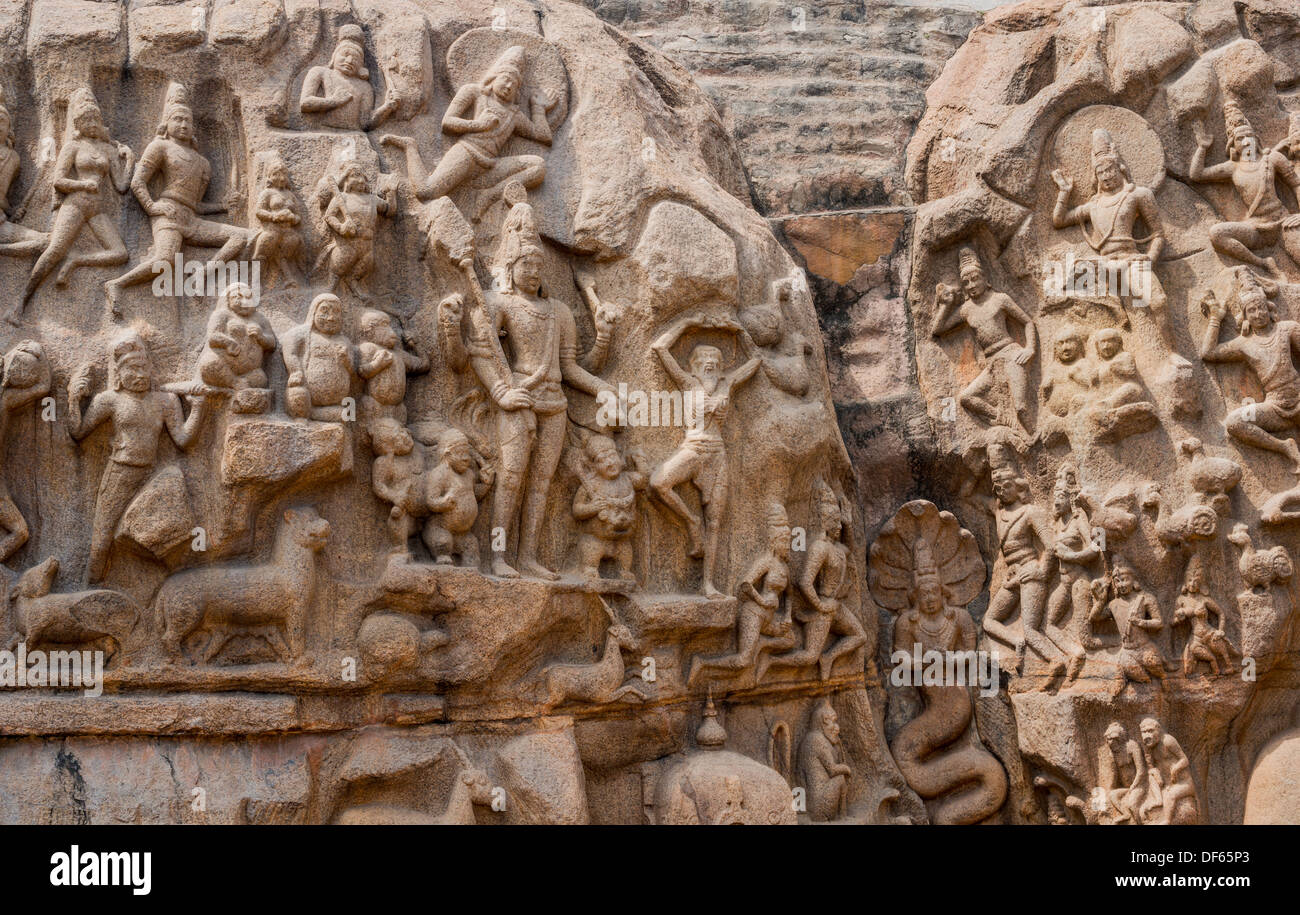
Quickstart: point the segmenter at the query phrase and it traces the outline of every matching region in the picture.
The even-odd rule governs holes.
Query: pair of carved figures
[[[797,587],[808,608],[795,615],[792,596],[787,593],[790,585],[791,530],[785,508],[774,504],[768,514],[768,551],[753,562],[739,585],[736,650],[730,654],[694,657],[687,680],[692,685],[707,674],[712,678],[731,676],[753,669],[755,682],[762,682],[769,670],[818,664],[821,678],[828,679],[839,656],[852,656],[866,641],[866,634],[848,599],[851,593],[853,568],[849,545],[842,536],[851,525],[851,516],[829,485],[822,481],[816,489],[820,528],[809,549]],[[795,633],[796,618],[802,625],[802,645]]]
[[[1099,753],[1099,783],[1084,813],[1088,821],[1113,825],[1190,825],[1200,822],[1200,805],[1188,758],[1175,738],[1166,732],[1156,718],[1148,717],[1140,722],[1140,743],[1130,738],[1124,725],[1113,721],[1104,732],[1105,744]]]

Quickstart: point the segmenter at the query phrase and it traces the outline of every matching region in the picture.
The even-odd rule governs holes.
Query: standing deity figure
[[[344,400],[350,393],[353,380],[357,374],[356,349],[343,330],[342,305],[338,297],[327,292],[313,298],[306,322],[289,330],[283,338],[282,356],[288,375],[286,385],[286,412],[292,417],[339,423],[345,416]]]
[[[1263,148],[1252,126],[1236,103],[1230,100],[1223,105],[1229,160],[1209,167],[1203,163],[1214,139],[1199,121],[1196,125],[1197,147],[1189,166],[1189,177],[1196,182],[1231,182],[1240,200],[1247,208],[1243,221],[1218,223],[1210,229],[1210,243],[1223,256],[1247,263],[1278,276],[1278,269],[1275,259],[1257,254],[1256,250],[1281,244],[1294,261],[1300,264],[1300,239],[1294,232],[1300,225],[1300,215],[1288,213],[1278,194],[1276,183],[1279,178],[1294,190],[1300,190],[1300,178],[1289,159],[1280,150]]]
[[[761,682],[767,669],[774,667],[797,667],[818,662],[821,679],[829,678],[836,659],[862,647],[867,641],[865,630],[847,600],[851,593],[854,569],[850,554],[850,547],[843,539],[847,518],[836,494],[823,479],[817,487],[817,504],[821,528],[809,549],[798,588],[811,608],[811,612],[795,614],[803,625],[803,648],[777,655],[766,655],[760,660],[756,680]],[[827,647],[833,632],[841,636],[833,646]]]
[[[990,398],[996,383],[995,369],[1000,365],[1008,386],[1015,428],[1027,438],[1031,437],[1027,425],[1030,406],[1029,385],[1029,364],[1037,353],[1038,335],[1033,319],[1007,295],[990,289],[978,256],[973,249],[966,247],[959,252],[959,270],[965,301],[961,300],[958,291],[942,285],[931,333],[937,339],[966,324],[971,328],[984,358],[983,370],[960,394],[959,401],[965,409],[993,425],[1000,425],[999,404]],[[1024,326],[1025,346],[1017,344],[1007,325],[1010,318]]]
[[[414,138],[388,135],[380,141],[405,150],[408,171],[417,199],[427,201],[447,196],[466,182],[483,191],[478,208],[480,213],[502,193],[508,181],[519,181],[527,190],[540,186],[546,170],[543,158],[536,155],[502,155],[507,144],[515,135],[549,146],[552,141],[552,128],[546,117],[558,102],[557,92],[548,88],[532,92],[522,99],[526,52],[522,46],[513,46],[499,56],[479,83],[467,83],[456,92],[441,122],[444,133],[457,137],[431,174],[427,172]]]
[[[736,651],[725,655],[697,656],[692,660],[687,683],[692,686],[705,671],[718,671],[728,676],[752,668],[763,651],[784,651],[794,645],[793,625],[788,606],[784,614],[780,610],[781,601],[790,583],[789,560],[791,549],[791,533],[786,510],[779,504],[773,504],[768,511],[768,549],[754,561],[739,585]]]
[[[1148,717],[1140,723],[1140,732],[1148,778],[1147,793],[1140,810],[1143,823],[1147,825],[1194,825],[1200,821],[1199,803],[1188,759],[1177,740],[1165,731],[1156,719]]]
[[[1166,242],[1153,190],[1135,184],[1111,135],[1106,130],[1098,129],[1092,133],[1091,163],[1095,181],[1092,196],[1074,209],[1068,206],[1073,184],[1059,169],[1051,173],[1059,191],[1053,212],[1053,224],[1058,230],[1079,224],[1087,243],[1099,257],[1097,274],[1107,283],[1117,282],[1120,289],[1105,288],[1105,293],[1118,297],[1127,317],[1129,307],[1148,307],[1170,351],[1176,355],[1175,342],[1166,307],[1166,296],[1153,268],[1159,261]],[[1138,221],[1144,222],[1148,235],[1137,237]]]
[[[148,352],[142,338],[130,331],[113,343],[109,390],[95,394],[83,417],[82,400],[91,393],[90,365],[81,366],[69,382],[69,434],[79,442],[107,420],[112,426],[111,452],[98,489],[93,517],[87,583],[99,582],[104,577],[115,531],[124,511],[154,471],[164,430],[179,449],[187,449],[194,441],[207,409],[203,384],[195,384],[187,396],[191,406],[188,418],[183,415],[180,395],[155,388]]]
[[[568,402],[563,383],[594,396],[612,387],[578,363],[576,325],[570,307],[548,297],[542,286],[543,250],[529,203],[515,203],[503,226],[494,266],[497,283],[483,296],[484,307],[476,310],[468,357],[474,371],[496,406],[498,469],[492,511],[492,527],[509,533],[518,518],[518,571],[507,562],[504,551],[494,552],[491,572],[498,577],[516,578],[520,573],[551,580],[559,577],[538,559],[541,526],[546,517],[548,493],[566,440]]]
[[[364,36],[361,26],[354,24],[344,24],[339,31],[339,37],[328,66],[315,66],[309,70],[304,80],[299,99],[299,110],[321,126],[345,130],[362,131],[374,129],[382,125],[397,108],[399,101],[395,86],[390,80],[383,105],[374,110],[374,91],[369,81],[369,73],[364,64]]]
[[[1198,661],[1205,661],[1210,667],[1213,675],[1232,670],[1231,646],[1225,632],[1226,617],[1223,610],[1209,595],[1200,555],[1193,555],[1189,560],[1180,593],[1172,619],[1172,623],[1191,622],[1192,630],[1182,654],[1182,669],[1185,676],[1191,675]]]
[[[847,812],[848,784],[853,775],[851,767],[846,763],[840,737],[840,729],[837,713],[826,698],[814,707],[807,731],[799,747],[799,765],[801,782],[807,793],[807,812],[814,822],[837,820]]]
[[[1074,666],[1071,676],[1077,676],[1085,657],[1083,650],[1059,627],[1072,616],[1081,622],[1088,612],[1092,567],[1101,554],[1094,541],[1090,521],[1079,499],[1078,469],[1068,461],[1059,467],[1053,497],[1053,507],[1055,535],[1053,550],[1058,565],[1058,583],[1049,597],[1045,627],[1052,641],[1067,648]]]
[[[1162,681],[1165,676],[1162,653],[1154,640],[1165,625],[1156,598],[1142,589],[1131,566],[1123,556],[1116,556],[1110,574],[1110,586],[1104,578],[1093,582],[1093,607],[1089,614],[1089,622],[1094,625],[1109,615],[1120,634],[1121,644],[1117,661],[1121,674],[1113,691],[1116,698],[1129,682],[1148,683],[1154,678]],[[1108,593],[1113,587],[1113,597],[1107,600]]]
[[[374,245],[379,216],[395,217],[398,205],[396,186],[381,179],[377,193],[372,192],[369,179],[363,166],[356,160],[346,163],[336,178],[327,175],[318,186],[317,198],[325,231],[329,239],[314,268],[326,265],[330,276],[330,290],[337,292],[344,284],[360,300],[365,301],[369,298],[361,283],[368,278],[374,268]]]
[[[301,205],[290,185],[289,172],[278,152],[266,151],[258,155],[259,186],[254,213],[260,227],[254,238],[252,257],[267,270],[266,281],[268,285],[280,274],[284,275],[288,285],[296,287],[304,282],[301,267],[306,251],[299,226],[301,222]]]
[[[57,267],[56,286],[65,287],[72,271],[83,266],[115,266],[128,262],[128,253],[111,213],[112,193],[125,194],[129,188],[135,157],[128,147],[111,139],[103,122],[102,112],[90,90],[83,88],[74,91],[69,99],[64,142],[55,163],[52,181],[55,198],[55,213],[48,243],[35,263],[18,308],[19,312],[47,276]],[[99,250],[70,254],[74,244],[87,225],[99,245]]]
[[[1083,664],[1083,652],[1053,627],[1046,627],[1048,560],[1054,548],[1053,532],[1042,512],[1031,500],[1027,482],[1008,464],[1000,463],[992,468],[993,487],[997,503],[995,510],[996,527],[1006,572],[1002,586],[992,598],[982,626],[992,639],[1014,647],[1017,658],[1017,673],[1023,673],[1026,648],[1030,648],[1051,666],[1048,679],[1067,673],[1065,654],[1070,655],[1069,676],[1075,678]],[[1019,605],[1024,636],[1017,636],[1006,623]]]
[[[17,411],[47,394],[51,385],[51,369],[43,349],[39,343],[26,339],[14,346],[3,358],[3,374],[0,378],[0,460],[5,453],[11,419]],[[4,563],[27,542],[29,535],[28,525],[10,495],[6,478],[0,472],[0,527],[6,532],[0,539],[0,563]]]
[[[653,472],[649,484],[656,497],[687,526],[690,557],[703,559],[702,590],[706,597],[722,598],[714,583],[719,534],[727,503],[730,471],[722,429],[730,411],[732,397],[736,389],[751,379],[762,363],[752,339],[739,323],[731,319],[688,317],[679,320],[651,345],[673,382],[682,390],[685,437],[680,447]],[[723,371],[723,355],[719,347],[702,344],[694,346],[689,359],[689,372],[680,367],[671,349],[688,329],[722,330],[735,333],[747,360],[727,373]],[[675,489],[688,481],[699,491],[703,517],[696,513]]]
[[[1265,394],[1263,403],[1249,403],[1230,411],[1224,422],[1228,433],[1239,441],[1283,455],[1290,461],[1293,471],[1300,476],[1300,449],[1292,436],[1300,419],[1300,376],[1293,358],[1300,349],[1300,324],[1291,320],[1277,320],[1275,305],[1269,293],[1277,289],[1272,284],[1268,286],[1246,268],[1235,268],[1233,295],[1239,305],[1240,336],[1219,343],[1220,328],[1229,306],[1210,291],[1202,299],[1201,306],[1207,313],[1208,321],[1199,352],[1203,361],[1216,363],[1243,362],[1254,372]],[[1276,433],[1287,433],[1287,437],[1278,437]]]
[[[1102,816],[1098,818],[1102,823],[1140,825],[1142,821],[1140,811],[1145,800],[1148,786],[1147,766],[1143,752],[1138,742],[1130,738],[1123,725],[1115,720],[1105,730],[1105,746],[1099,754],[1099,784],[1093,806],[1094,811]]]
[[[119,277],[104,284],[109,308],[114,319],[120,317],[119,297],[122,289],[153,280],[163,269],[172,270],[175,256],[185,243],[200,247],[220,247],[211,265],[224,264],[238,257],[250,238],[247,229],[199,218],[228,210],[224,203],[207,203],[203,201],[211,175],[211,164],[197,149],[194,138],[194,119],[186,87],[174,82],[169,87],[156,137],[150,141],[135,168],[130,187],[150,219],[153,242],[151,249],[138,265]],[[149,184],[156,176],[161,178],[163,188],[155,199]]]

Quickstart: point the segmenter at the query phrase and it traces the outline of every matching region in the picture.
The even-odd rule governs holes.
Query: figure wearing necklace
[[[474,371],[497,405],[498,472],[492,511],[492,527],[509,532],[518,516],[518,571],[508,564],[504,552],[494,552],[492,574],[513,579],[521,574],[552,580],[559,576],[540,562],[538,551],[541,526],[546,514],[548,493],[565,443],[567,418],[565,383],[594,396],[612,387],[578,363],[576,326],[570,308],[546,297],[541,282],[543,251],[530,204],[520,201],[513,206],[504,223],[494,266],[497,282],[484,298],[486,308],[475,312],[468,355]],[[504,337],[511,354],[508,359],[500,338]]]
[[[420,202],[447,196],[467,182],[483,191],[477,208],[480,214],[514,180],[530,190],[540,185],[547,171],[543,157],[536,155],[503,155],[505,147],[515,135],[550,147],[553,130],[547,118],[560,97],[550,88],[522,96],[526,54],[524,47],[516,46],[503,51],[479,83],[470,83],[458,89],[443,118],[442,131],[457,138],[430,174],[426,169],[414,138],[386,134],[380,142],[404,150],[413,190]]]
[[[1293,260],[1300,262],[1300,246],[1293,231],[1300,227],[1300,214],[1289,214],[1277,193],[1276,182],[1279,177],[1295,191],[1300,192],[1300,177],[1288,158],[1280,150],[1263,148],[1252,126],[1236,103],[1230,101],[1223,105],[1229,161],[1206,167],[1204,160],[1214,140],[1200,123],[1196,125],[1198,147],[1189,165],[1189,177],[1195,182],[1230,182],[1247,210],[1243,221],[1214,224],[1210,231],[1211,245],[1223,256],[1245,262],[1280,277],[1274,258],[1258,255],[1255,250],[1281,243]]]
[[[1079,225],[1088,244],[1099,256],[1099,276],[1124,280],[1127,288],[1105,292],[1118,296],[1126,310],[1134,305],[1148,307],[1170,351],[1177,357],[1174,338],[1166,307],[1166,296],[1153,268],[1160,258],[1166,242],[1153,190],[1135,184],[1110,134],[1100,128],[1092,133],[1091,163],[1095,178],[1095,191],[1080,207],[1068,208],[1068,202],[1074,184],[1058,169],[1051,174],[1059,190],[1053,213],[1053,225],[1058,229]],[[1136,232],[1139,219],[1144,223],[1149,234],[1139,239]],[[1141,248],[1142,243],[1148,246],[1144,253]]]

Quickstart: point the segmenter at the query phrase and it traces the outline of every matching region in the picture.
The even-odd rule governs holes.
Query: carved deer
[[[601,603],[610,621],[606,636],[603,656],[593,664],[557,664],[546,667],[543,672],[547,693],[546,708],[553,708],[566,701],[574,700],[599,704],[613,702],[630,696],[642,702],[648,697],[635,683],[624,685],[626,677],[622,651],[635,648],[635,641],[630,630],[620,622],[609,606],[602,598]]]

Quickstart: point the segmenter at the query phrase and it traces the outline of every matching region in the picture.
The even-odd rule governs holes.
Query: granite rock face
[[[194,6],[32,0],[0,30],[5,221],[0,227],[0,285],[5,303],[5,496],[0,502],[5,613],[0,675],[0,818],[7,822],[587,823],[925,819],[924,808],[891,759],[881,727],[884,694],[867,672],[877,632],[864,588],[864,523],[853,469],[835,421],[830,378],[808,284],[766,220],[752,208],[741,160],[716,110],[683,69],[573,4],[410,2],[327,4],[254,0]]]
[[[0,291],[4,304],[0,517],[0,823],[1295,823],[1297,541],[1300,263],[1300,12],[1278,0],[1100,4],[1036,0],[983,13],[928,4],[628,3],[254,0],[192,5],[31,0],[0,11]]]

